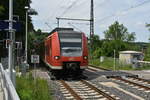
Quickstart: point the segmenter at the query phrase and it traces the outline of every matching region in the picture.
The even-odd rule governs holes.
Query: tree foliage
[[[145,60],[146,60],[150,61],[150,43],[149,44],[147,50],[146,49]],[[150,24],[146,24],[146,26],[150,32]],[[150,42],[150,36],[148,39],[149,41]]]
[[[4,9],[4,7],[2,6],[0,6],[0,15],[3,13]]]
[[[150,61],[150,44],[149,44],[147,49],[145,53],[145,58],[144,58],[146,61]]]
[[[100,40],[98,35],[93,35],[92,40],[92,56],[95,58],[99,58],[101,56],[113,57],[114,53],[114,49],[116,51],[116,55],[117,57],[119,56],[119,52],[121,51],[128,50],[135,50],[139,51],[140,49],[140,47],[139,46],[132,42],[130,42],[135,40],[135,34],[134,32],[130,33],[129,34],[128,29],[122,24],[118,24],[120,23],[116,21],[115,23],[114,23],[110,26],[109,26],[108,30],[104,31],[105,38],[104,40]]]
[[[149,30],[150,32],[150,24],[146,24],[146,26]]]
[[[39,28],[38,30],[34,32],[30,32],[28,35],[28,53],[30,57],[32,53],[33,54],[32,50],[33,51],[34,49],[36,54],[40,54],[41,47],[42,45],[41,46],[42,42],[44,42],[45,37],[49,36],[48,35],[48,33],[43,33]],[[29,61],[30,63],[30,60]]]
[[[136,40],[135,39],[135,33],[129,33],[127,28],[122,24],[118,24],[120,23],[117,21],[115,22],[110,26],[109,26],[108,30],[104,31],[105,37],[106,39],[111,40],[112,40],[127,41],[128,42]]]
[[[29,9],[30,8],[30,4],[33,2],[30,0],[14,0],[13,3],[13,15],[15,16],[19,16],[19,20],[21,23],[21,30],[20,32],[16,32],[16,40],[23,40],[24,42],[25,38],[25,27],[26,15],[26,11],[25,7],[26,5]],[[0,0],[0,20],[8,20],[9,18],[9,0]],[[28,17],[28,27],[29,31],[35,30],[34,29],[32,22],[31,17],[29,14]],[[34,15],[38,13],[34,10],[32,10],[32,15],[34,14]]]
[[[21,30],[19,32],[15,32],[15,40],[19,42],[22,42],[23,46],[24,49],[25,45],[25,29],[26,19],[26,15],[27,9],[26,11],[25,6],[29,8],[30,8],[30,4],[33,2],[30,0],[13,0],[13,17],[17,16],[17,19],[19,16],[19,21],[21,25]],[[0,0],[0,20],[8,20],[9,18],[9,0]],[[33,9],[32,8],[32,12],[28,13],[28,30],[29,32],[32,31],[34,32],[34,29],[31,18],[31,15],[35,15],[38,13]],[[0,30],[0,40],[8,39],[9,37],[8,38],[9,33],[8,35],[7,31],[6,31],[1,32]],[[4,50],[4,51],[8,52],[5,50]],[[1,49],[1,44],[0,47]],[[15,18],[14,19],[15,21]]]

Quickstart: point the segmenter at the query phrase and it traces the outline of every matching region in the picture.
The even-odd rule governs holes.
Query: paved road
[[[3,97],[3,93],[1,81],[1,73],[0,76],[0,100],[4,100]]]

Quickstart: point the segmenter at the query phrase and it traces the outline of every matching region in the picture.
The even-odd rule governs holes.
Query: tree
[[[104,41],[101,48],[102,48],[102,55],[110,57],[113,57],[114,53],[114,49],[116,51],[116,55],[118,58],[119,54],[119,51],[126,50],[126,43],[122,41],[114,40],[108,40]]]
[[[120,23],[117,21],[115,22],[110,26],[109,25],[109,29],[105,31],[104,30],[105,37],[106,39],[111,40],[128,41],[126,42],[134,41],[135,39],[135,33],[131,32],[133,33],[129,33],[127,28],[122,24],[118,24]]]
[[[135,41],[136,38],[135,37],[136,33],[135,35],[135,32],[130,33],[132,34],[127,34],[127,36],[126,41],[129,42]]]
[[[98,49],[96,48],[100,47],[101,43],[100,44],[100,39],[98,35],[93,35],[92,38],[92,48],[94,49]]]
[[[146,26],[150,32],[150,24],[146,24]]]
[[[0,6],[0,16],[4,10],[4,7],[2,6]]]
[[[130,33],[129,33],[127,28],[122,24],[118,24],[120,23],[117,21],[116,21],[111,25],[109,26],[108,30],[104,31],[105,38],[106,38],[105,42],[103,42],[102,47],[102,52],[103,50],[102,54],[106,56],[113,56],[113,51],[116,50],[116,54],[117,56],[119,55],[119,51],[125,50],[129,50],[131,48],[127,48],[130,47],[129,44],[129,42],[131,42],[135,40],[135,34],[134,32]]]
[[[13,3],[14,7],[13,5],[14,8],[13,15],[15,15],[19,16],[19,20],[21,23],[21,25],[22,27],[20,32],[16,32],[16,39],[23,40],[25,36],[25,27],[26,11],[25,6],[28,6],[30,9],[30,4],[33,2],[30,0],[15,0]],[[9,0],[1,0],[0,3],[0,20],[8,20],[9,16],[9,6],[8,6],[9,4]],[[34,29],[30,15],[32,14],[33,15],[37,14],[37,13],[33,8],[31,12],[33,13],[29,14],[28,15],[28,25],[29,31],[35,30]]]
[[[25,31],[26,15],[26,11],[25,6],[28,6],[30,9],[31,0],[14,0],[13,3],[14,7],[13,5],[14,9],[13,7],[13,15],[15,15],[19,16],[19,20],[21,24],[21,30],[19,32],[15,32],[15,37],[16,41],[22,42],[23,44],[23,49],[25,46]],[[0,20],[8,20],[9,18],[9,0],[0,0]],[[32,13],[29,13],[28,16],[28,28],[29,32],[32,31],[34,32],[34,28],[32,22],[30,14],[31,16],[31,14],[34,15],[38,13],[36,11],[32,9]],[[4,39],[8,38],[7,33],[6,31],[1,32],[0,30],[0,39]],[[2,50],[6,52],[8,51],[4,50]]]
[[[150,24],[146,24],[146,26],[150,32]],[[148,39],[150,42],[150,37]]]
[[[145,58],[144,59],[148,61],[150,61],[150,44],[149,42],[148,47],[145,54]],[[146,26],[150,32],[150,24],[146,24]],[[150,43],[150,36],[148,39]]]
[[[91,48],[92,52],[91,52],[94,58],[99,58],[101,55],[101,49],[102,41],[101,43],[100,39],[98,35],[93,35],[92,38],[92,50]]]

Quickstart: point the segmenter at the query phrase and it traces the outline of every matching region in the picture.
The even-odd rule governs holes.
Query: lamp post
[[[25,6],[26,12],[26,27],[25,31],[26,29],[26,34],[25,47],[25,58],[26,64],[28,64],[28,60],[27,62],[28,58],[28,52],[27,51],[28,47],[27,49],[28,43],[28,13],[29,7]]]
[[[13,0],[9,0],[9,30],[10,40],[11,42],[9,44],[8,57],[8,67],[9,71],[10,79],[13,80],[13,74],[14,62],[13,58],[14,60],[13,54],[14,56],[14,51],[13,53],[14,47],[13,49],[14,44],[13,46],[14,40],[14,33],[15,35],[13,28]]]

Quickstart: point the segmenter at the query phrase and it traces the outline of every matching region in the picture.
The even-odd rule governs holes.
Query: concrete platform
[[[0,100],[4,100],[3,98],[4,94],[3,96],[3,91],[1,81],[1,73],[0,76]]]

